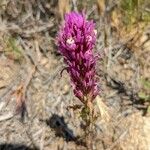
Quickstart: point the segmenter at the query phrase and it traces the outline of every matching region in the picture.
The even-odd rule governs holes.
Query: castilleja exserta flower
[[[96,63],[96,58],[93,52],[93,50],[96,40],[96,35],[95,24],[91,21],[86,20],[85,15],[83,14],[78,13],[74,12],[72,12],[65,15],[65,22],[62,26],[57,36],[57,42],[58,48],[60,52],[64,58],[64,60],[67,65],[67,72],[69,73],[71,80],[71,82],[75,96],[78,97],[85,105],[88,101],[92,102],[94,100],[98,93],[97,81],[96,76],[96,67],[95,69]]]

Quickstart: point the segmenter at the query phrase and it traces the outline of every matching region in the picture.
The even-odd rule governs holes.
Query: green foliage
[[[143,87],[143,90],[138,93],[139,98],[144,100],[145,101],[150,101],[150,96],[149,92],[146,91],[150,91],[150,81],[149,81],[145,79],[141,79],[140,81]]]
[[[150,105],[147,109],[147,113],[150,113]]]
[[[150,99],[150,95],[148,95],[143,92],[139,92],[138,94],[139,98],[144,100],[145,101],[149,101]]]
[[[131,24],[138,23],[139,21],[143,21],[146,22],[150,21],[150,12],[146,11],[145,9],[149,2],[145,0],[121,0],[121,5],[120,5],[122,12],[124,15],[123,22],[127,25],[133,25]]]
[[[145,79],[141,79],[141,82],[145,89],[149,89],[150,91],[150,81],[149,81]]]
[[[81,111],[81,114],[80,115],[83,120],[87,122],[89,119],[89,117],[90,111],[88,107],[83,107]]]
[[[5,55],[10,57],[15,60],[19,60],[22,58],[21,47],[20,49],[19,45],[17,45],[17,42],[15,38],[11,37],[6,37],[4,38],[5,46],[5,50],[4,51]]]

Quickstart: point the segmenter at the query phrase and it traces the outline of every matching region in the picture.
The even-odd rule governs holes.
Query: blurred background
[[[72,11],[84,12],[89,20],[94,20],[97,32],[97,42],[95,48],[95,52],[100,54],[101,58],[97,63],[97,72],[99,77],[100,96],[106,107],[107,119],[99,115],[94,125],[93,146],[93,150],[148,150],[150,147],[150,126],[149,128],[150,120],[150,0],[0,0],[0,150],[17,149],[63,150],[82,150],[86,149],[84,142],[82,121],[80,117],[79,110],[74,110],[67,107],[82,103],[74,97],[70,83],[68,74],[64,71],[61,78],[60,73],[65,66],[62,57],[58,52],[55,38],[60,26],[63,22],[65,13]],[[98,113],[100,103],[93,102]]]

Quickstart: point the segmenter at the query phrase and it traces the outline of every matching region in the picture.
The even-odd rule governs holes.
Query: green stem
[[[94,122],[93,115],[93,106],[91,102],[89,106],[89,104],[85,105],[85,106],[82,110],[81,115],[82,113],[82,118],[85,122],[85,127],[84,131],[85,133],[85,137],[86,145],[88,150],[92,150],[93,149],[92,147],[93,143],[92,141],[93,137],[92,139],[93,129],[93,120]]]

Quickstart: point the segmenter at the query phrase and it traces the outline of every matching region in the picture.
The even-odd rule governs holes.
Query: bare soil
[[[55,43],[55,37],[60,24],[60,15],[58,18],[57,7],[52,2],[44,1],[31,2],[15,1],[4,1],[0,2],[5,4],[0,11],[0,101],[0,150],[32,149],[49,150],[86,150],[83,128],[83,122],[80,116],[80,110],[74,110],[68,107],[78,104],[82,105],[78,99],[74,97],[70,83],[68,74],[64,71],[61,77],[60,73],[65,66],[62,58],[58,52]],[[132,44],[132,40],[118,40],[118,37],[108,34],[108,42],[112,43],[106,47],[103,42],[104,36],[102,20],[98,20],[93,17],[96,21],[98,33],[97,43],[95,51],[101,54],[102,58],[98,61],[97,70],[100,80],[99,84],[101,88],[100,94],[94,103],[98,116],[97,120],[94,124],[93,136],[91,140],[93,141],[93,150],[150,150],[150,114],[148,109],[150,108],[149,99],[150,92],[149,88],[150,62],[150,28],[148,25],[143,31],[139,38]],[[109,116],[106,118],[100,115],[98,103],[95,103],[100,98],[106,106],[106,112]],[[91,9],[87,12],[91,18]],[[22,10],[24,8],[24,14]]]

